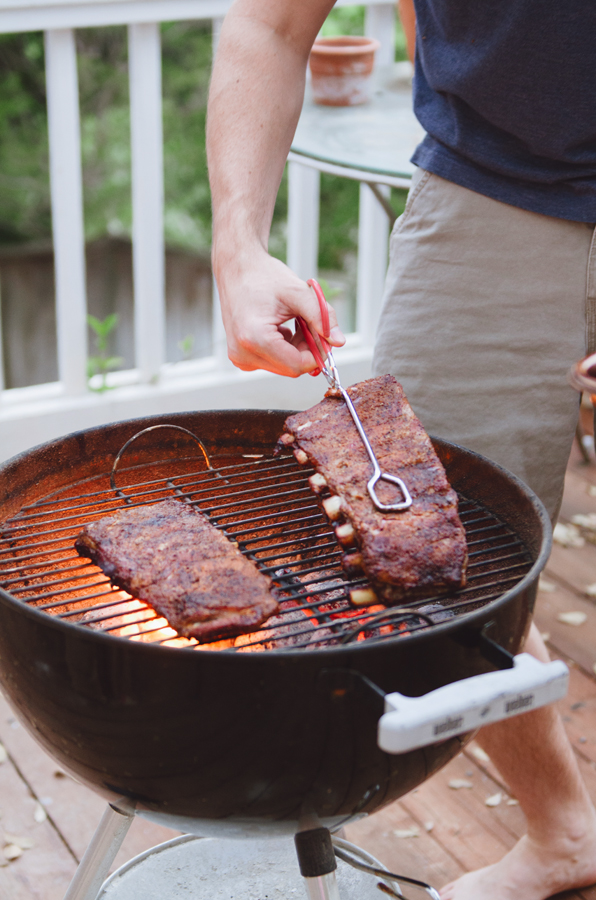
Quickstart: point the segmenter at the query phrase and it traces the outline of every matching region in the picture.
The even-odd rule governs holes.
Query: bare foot
[[[533,841],[526,834],[500,862],[465,875],[444,887],[439,893],[442,900],[522,900],[544,900],[564,890],[589,886],[596,882],[596,826],[592,826],[581,837],[562,839],[558,837],[556,841],[546,846]]]

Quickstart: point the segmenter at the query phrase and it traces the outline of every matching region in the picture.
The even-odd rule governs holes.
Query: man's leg
[[[375,375],[390,373],[397,378],[427,431],[482,453],[516,474],[538,494],[552,518],[556,516],[565,470],[577,422],[580,398],[567,382],[567,370],[586,352],[586,276],[594,227],[530,213],[487,198],[428,173],[417,174],[406,208],[393,230],[385,299],[378,329],[373,368]]]
[[[566,371],[585,351],[586,274],[593,232],[589,226],[550,219],[500,204],[426,173],[418,173],[406,210],[393,233],[386,297],[379,327],[374,373],[392,372],[403,385],[407,396],[428,431],[483,453],[517,474],[540,496],[554,520],[557,514],[578,411],[578,396],[567,386]],[[556,710],[550,706],[483,730],[478,738],[521,804],[528,821],[528,834],[495,866],[469,874],[443,889],[442,900],[542,900],[560,890],[596,881],[596,818]],[[525,648],[540,658],[548,658],[546,649],[534,627]]]
[[[527,833],[499,863],[466,875],[444,888],[440,893],[443,900],[543,900],[565,889],[588,886],[596,881],[596,816],[556,708],[551,705],[504,722],[485,727],[477,739],[504,777],[512,794],[518,799],[527,819]],[[548,653],[536,628],[533,626],[524,649],[541,660],[548,661]]]

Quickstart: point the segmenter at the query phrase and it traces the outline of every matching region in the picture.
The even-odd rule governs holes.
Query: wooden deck
[[[437,887],[464,872],[498,860],[524,831],[524,816],[498,774],[473,743],[443,770],[391,807],[349,828],[348,837],[380,858],[391,870],[425,880]],[[0,900],[61,900],[105,807],[102,800],[64,774],[19,725],[5,701],[0,696],[0,740],[8,754],[0,766],[0,834],[5,844],[32,843],[18,858],[8,862],[0,851]],[[538,626],[547,636],[552,654],[563,658],[571,667],[570,695],[560,705],[565,724],[592,797],[596,801],[596,599],[588,599],[584,588],[596,582],[596,544],[586,540],[584,547],[555,546],[545,574],[547,590],[540,591],[537,612]],[[568,523],[575,514],[596,513],[596,465],[583,465],[575,452],[569,466],[561,520]],[[116,860],[115,867],[143,850],[174,836],[173,832],[136,819]],[[596,900],[596,887],[558,895],[558,900]],[[585,612],[587,620],[578,627],[561,622],[557,617],[566,612]],[[456,778],[472,785],[455,790],[449,786]],[[501,803],[487,807],[486,800],[501,793]]]

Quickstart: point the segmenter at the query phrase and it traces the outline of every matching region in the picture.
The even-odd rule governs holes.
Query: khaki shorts
[[[390,262],[373,366],[375,374],[392,373],[400,382],[427,431],[475,450],[514,472],[538,494],[553,518],[559,509],[565,471],[578,417],[578,395],[567,383],[567,371],[576,360],[596,349],[596,242],[594,226],[535,214],[490,199],[421,169],[416,173],[403,215],[397,221],[391,237]]]

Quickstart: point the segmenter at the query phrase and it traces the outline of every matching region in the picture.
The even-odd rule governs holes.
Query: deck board
[[[430,882],[437,887],[468,870],[497,861],[524,831],[524,817],[519,805],[508,805],[507,786],[490,761],[477,758],[473,743],[442,770],[398,802],[347,829],[348,837],[382,860],[391,870]],[[18,859],[0,867],[0,900],[61,900],[104,808],[104,801],[60,771],[58,766],[18,723],[5,700],[0,697],[0,740],[10,755],[0,766],[0,833],[30,837],[35,844]],[[592,799],[596,800],[596,603],[585,594],[585,586],[596,582],[596,544],[588,542],[581,549],[555,546],[544,576],[555,590],[538,592],[536,620],[541,631],[547,634],[551,652],[571,665],[570,692],[559,707]],[[575,513],[596,513],[596,465],[584,465],[575,451],[568,468],[561,520],[568,523]],[[176,833],[136,818],[113,867],[156,844],[171,837]],[[557,895],[558,900],[596,900],[596,887]],[[587,619],[580,627],[563,624],[557,617],[568,611],[585,611]],[[465,779],[473,786],[455,791],[448,786],[453,779]],[[486,807],[486,799],[500,791],[504,797],[497,807]],[[48,814],[44,822],[36,822],[34,814],[40,802]]]
[[[586,598],[580,597],[574,592],[552,578],[551,569],[546,570],[551,584],[556,584],[556,591],[546,594],[540,593],[538,600],[535,618],[538,627],[543,635],[548,635],[548,643],[564,655],[573,660],[585,671],[593,675],[593,667],[596,662],[596,606]],[[586,623],[579,627],[569,626],[557,620],[557,615],[573,611],[585,612],[587,616]]]
[[[66,888],[76,869],[76,862],[63,840],[58,830],[49,818],[40,823],[35,822],[36,799],[31,793],[20,769],[20,758],[17,766],[10,757],[0,766],[0,824],[4,841],[8,835],[31,840],[34,846],[24,851],[21,857],[0,867],[0,899],[5,900],[61,900]]]

